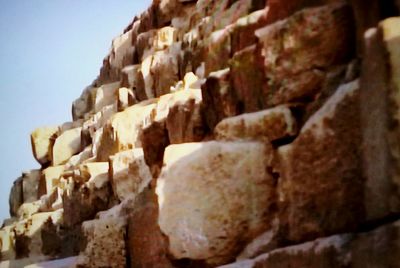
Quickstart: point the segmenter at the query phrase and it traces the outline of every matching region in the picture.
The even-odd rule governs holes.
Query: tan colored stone
[[[114,104],[116,105],[117,99],[117,91],[120,86],[120,82],[116,82],[112,83],[103,85],[96,89],[95,93],[94,112],[96,113],[102,110],[103,107]]]
[[[133,41],[132,40],[132,30],[130,30],[126,32],[115,38],[112,42],[112,48],[110,53],[110,57],[109,59],[111,68],[119,70],[117,72],[117,73],[124,67],[133,63],[134,48],[132,45]]]
[[[84,222],[82,225],[83,231],[87,241],[86,247],[79,257],[77,267],[126,267],[126,247],[125,243],[126,227],[126,223],[124,220],[113,218],[103,218]]]
[[[154,102],[155,100],[140,103],[132,106],[126,109],[122,112],[116,113],[105,126],[97,149],[97,161],[108,161],[108,157],[118,152],[138,147],[141,147],[140,137],[141,129],[143,128],[151,122],[156,105]]]
[[[31,142],[33,154],[35,158],[41,165],[45,165],[51,161],[50,156],[50,152],[52,144],[51,140],[57,132],[58,131],[58,127],[41,127],[43,128],[38,128],[31,133]]]
[[[240,244],[253,238],[270,227],[269,216],[269,206],[274,203],[273,190],[273,179],[266,172],[266,167],[271,160],[271,151],[264,143],[258,142],[213,142],[179,144],[167,147],[164,156],[164,165],[160,176],[157,182],[156,192],[158,196],[159,208],[159,224],[162,231],[169,238],[170,252],[177,259],[186,258],[205,261],[214,265],[224,263],[234,258],[240,248]]]
[[[65,169],[65,165],[60,165],[58,166],[52,166],[47,168],[42,171],[43,177],[42,175],[42,180],[43,180],[42,184],[45,185],[45,192],[44,190],[42,194],[51,193],[54,188],[58,186],[59,186],[60,178]]]
[[[363,192],[363,180],[361,172],[361,141],[358,80],[340,86],[335,93],[306,123],[293,143],[280,147],[278,151],[280,162],[280,176],[278,188],[281,212],[280,223],[288,240],[297,242],[316,238],[334,233],[353,230],[364,220],[364,201],[361,197]]]
[[[63,133],[56,139],[51,153],[52,157],[52,165],[55,166],[63,164],[67,162],[70,157],[80,152],[81,150],[81,132],[82,128],[81,127],[68,130]]]
[[[131,195],[135,196],[142,192],[145,187],[149,184],[152,179],[152,176],[148,167],[145,162],[144,157],[143,149],[141,148],[134,149],[120,152],[110,157],[110,178],[114,193],[121,201]]]
[[[67,226],[72,227],[86,220],[93,219],[97,212],[108,208],[111,195],[111,188],[109,180],[109,162],[95,162],[93,163],[88,163],[80,165],[78,170],[75,170],[70,176],[65,178],[67,181],[62,198],[64,211],[64,221]]]
[[[19,222],[15,224],[14,230],[15,234],[15,242],[16,258],[24,258],[38,256],[43,256],[42,248],[46,247],[46,243],[51,243],[51,241],[47,241],[42,239],[42,235],[45,231],[45,229],[49,226],[46,224],[50,223],[53,225],[58,225],[62,223],[62,209],[54,212],[38,213],[33,215],[25,220]]]
[[[152,47],[156,50],[163,50],[167,48],[172,45],[176,40],[177,42],[177,34],[176,29],[170,26],[168,26],[160,29],[156,31],[156,32]]]
[[[265,137],[270,141],[274,141],[280,139],[294,136],[297,132],[297,125],[296,120],[288,106],[277,106],[277,107],[265,110],[259,112],[243,114],[238,116],[227,118],[223,120],[215,127],[214,131],[216,139],[221,140],[250,139],[261,139]]]

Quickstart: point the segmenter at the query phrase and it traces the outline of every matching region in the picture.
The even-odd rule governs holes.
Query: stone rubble
[[[399,140],[400,102],[400,6],[398,1],[283,0],[154,0],[148,9],[134,18],[121,34],[112,41],[110,52],[104,59],[99,75],[72,104],[72,121],[57,126],[39,127],[31,133],[32,152],[41,167],[24,173],[13,184],[9,196],[10,218],[5,220],[0,230],[0,267],[293,267],[398,267],[400,252],[400,145]]]

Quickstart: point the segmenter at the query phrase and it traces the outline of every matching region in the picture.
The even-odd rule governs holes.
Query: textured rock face
[[[364,217],[362,194],[363,194],[361,171],[360,151],[361,137],[360,133],[359,93],[358,80],[340,87],[337,91],[307,122],[300,131],[299,135],[293,143],[279,148],[280,168],[281,176],[278,188],[280,200],[285,208],[281,220],[288,225],[288,239],[295,241],[310,239],[332,233],[354,228]]]
[[[160,209],[159,223],[161,229],[169,238],[171,253],[177,258],[186,258],[198,260],[205,260],[211,264],[217,264],[232,259],[241,241],[246,241],[267,228],[269,224],[268,209],[273,202],[272,186],[273,180],[266,172],[266,165],[269,161],[269,153],[267,149],[262,143],[254,142],[231,143],[227,142],[207,142],[205,143],[190,143],[179,145],[172,145],[167,147],[164,157],[164,166],[157,183],[156,192],[158,196]]]
[[[398,1],[283,0],[154,0],[148,9],[136,17],[112,43],[109,55],[105,57],[99,75],[72,104],[72,121],[53,127],[40,127],[31,134],[32,151],[41,168],[24,173],[13,183],[9,200],[11,218],[5,220],[0,230],[0,267],[317,267],[397,267],[399,262],[400,166],[399,122],[400,56],[400,22]]]

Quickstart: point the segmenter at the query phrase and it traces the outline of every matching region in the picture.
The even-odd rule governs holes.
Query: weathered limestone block
[[[259,112],[243,114],[238,116],[227,118],[221,121],[214,129],[214,133],[217,140],[253,139],[254,140],[266,137],[271,142],[276,140],[293,136],[297,134],[297,126],[296,121],[289,107],[285,106],[277,106],[277,107],[265,110]]]
[[[20,219],[25,219],[39,212],[40,212],[41,205],[41,201],[39,200],[35,200],[37,201],[30,202],[26,202],[21,205],[18,210],[18,215]]]
[[[398,257],[400,253],[400,221],[383,226],[365,233],[336,235],[293,246],[278,249],[251,260],[244,260],[231,264],[219,267],[224,268],[235,268],[244,267],[248,268],[263,267],[269,268],[270,267],[278,268],[282,267],[306,267],[310,268],[325,267],[354,267],[358,268],[365,267],[396,267],[398,264]]]
[[[158,99],[154,120],[148,126],[144,128],[141,137],[141,143],[144,150],[146,163],[151,168],[153,176],[157,176],[162,164],[163,156],[165,148],[171,143],[178,143],[199,141],[203,138],[205,131],[205,127],[201,113],[201,89],[187,88],[188,89],[179,90],[173,93],[164,95]],[[188,75],[184,81],[182,87],[195,87],[195,83],[191,83],[196,79],[192,76]]]
[[[62,209],[54,212],[38,213],[33,215],[29,218],[25,220],[19,222],[15,224],[14,230],[15,236],[15,246],[16,258],[27,258],[37,256],[41,256],[46,255],[41,251],[53,242],[52,241],[48,241],[42,238],[42,236],[48,227],[47,221],[53,225],[58,225],[62,223]]]
[[[23,214],[24,209],[21,210],[21,206],[25,203],[30,203],[39,200],[39,184],[40,180],[41,172],[40,170],[32,170],[27,172],[23,172],[22,176],[15,181],[10,192],[9,200],[10,212],[10,216],[19,216]]]
[[[232,26],[230,26],[214,32],[211,34],[206,42],[205,49],[205,55],[208,55],[204,58],[205,66],[205,75],[207,75],[214,71],[220,70],[228,67],[228,62],[231,57],[231,34]]]
[[[115,38],[112,42],[112,48],[110,53],[110,57],[109,59],[111,68],[119,70],[118,71],[118,72],[125,66],[133,64],[134,51],[135,49],[132,45],[133,41],[132,40],[133,35],[132,34],[132,30],[130,30]]]
[[[9,201],[10,215],[13,216],[17,216],[19,207],[22,205],[23,201],[23,189],[22,184],[23,186],[23,181],[22,177],[19,177],[18,179],[13,182],[13,185],[11,189],[9,197]]]
[[[256,35],[260,40],[263,47],[262,52],[264,59],[265,74],[267,79],[263,94],[265,104],[273,105],[296,101],[304,101],[314,96],[318,91],[323,80],[323,71],[331,66],[349,61],[354,54],[354,23],[350,6],[342,4],[331,4],[320,7],[305,9],[286,19],[267,26],[256,31]]]
[[[361,102],[363,138],[363,171],[366,178],[365,192],[366,212],[368,220],[377,220],[388,216],[392,214],[400,212],[400,186],[399,159],[400,146],[398,139],[400,132],[397,124],[400,120],[399,113],[399,97],[400,81],[398,77],[400,73],[400,63],[399,59],[400,51],[400,32],[398,28],[400,21],[398,17],[385,20],[380,24],[378,29],[370,29],[365,33],[364,58],[362,67],[361,84]]]
[[[122,111],[126,109],[128,107],[138,102],[132,89],[124,87],[122,87],[118,89],[117,96],[117,109],[118,111]]]
[[[95,90],[96,88],[92,86],[87,86],[89,87],[85,88],[80,97],[73,102],[72,107],[72,114],[73,120],[78,120],[76,119],[84,118],[85,114],[89,112],[92,108],[94,104],[95,96]]]
[[[52,164],[54,166],[60,165],[66,163],[70,157],[80,152],[81,150],[81,133],[82,127],[71,129],[66,131],[56,138],[54,145],[51,152]]]
[[[108,157],[118,152],[138,147],[141,147],[140,134],[142,129],[148,125],[152,120],[156,105],[155,100],[149,100],[149,101],[140,103],[132,106],[126,109],[122,112],[116,113],[104,127],[97,149],[97,161],[108,161]]]
[[[154,52],[152,46],[154,44],[154,40],[156,35],[156,30],[152,30],[150,31],[144,32],[139,34],[135,42],[136,52],[136,56],[139,62],[143,61],[143,59],[147,56],[148,56]]]
[[[58,129],[58,127],[41,127],[43,128],[38,128],[33,131],[31,135],[31,142],[33,154],[35,158],[41,165],[45,165],[49,163],[51,161],[50,157],[50,153],[52,144],[51,140],[53,136],[57,133]]]
[[[179,91],[174,94],[174,100],[170,105],[166,121],[166,126],[168,133],[170,144],[200,141],[204,137],[205,129],[203,119],[201,113],[202,96],[201,89],[187,89],[189,90]]]
[[[94,105],[94,112],[96,113],[102,110],[102,108],[116,103],[117,99],[116,95],[117,91],[120,86],[120,82],[113,82],[115,83],[106,84],[101,86],[95,91],[96,93]]]
[[[234,54],[229,64],[231,72],[230,78],[232,85],[231,91],[232,89],[237,98],[237,104],[239,112],[254,112],[267,107],[264,98],[264,89],[266,81],[264,72],[263,59],[261,55],[261,49],[259,46],[253,45],[242,50]]]
[[[152,176],[148,167],[145,162],[143,150],[142,148],[137,148],[130,150],[120,152],[110,157],[110,178],[114,194],[117,196],[120,201],[122,201],[129,196],[133,195],[134,196],[138,195],[148,185],[152,179]]]
[[[341,86],[336,92],[306,123],[293,143],[279,148],[278,152],[280,160],[280,176],[278,188],[281,212],[280,222],[288,240],[297,242],[316,238],[338,232],[354,230],[364,219],[363,182],[361,171],[361,141],[358,80]]]
[[[156,32],[152,46],[156,51],[159,51],[164,50],[171,46],[173,43],[177,41],[177,30],[171,26],[167,26],[160,29],[156,31]]]
[[[23,172],[22,177],[23,198],[24,203],[25,202],[32,202],[38,200],[38,192],[40,179],[41,175],[41,171],[39,170],[32,170],[27,172]]]
[[[270,227],[270,221],[272,214],[269,209],[274,202],[273,178],[266,171],[266,167],[271,161],[271,148],[267,148],[265,144],[260,142],[213,142],[179,144],[167,146],[164,157],[164,165],[160,176],[157,182],[156,192],[158,196],[159,208],[159,224],[162,231],[169,239],[169,251],[177,259],[187,258],[197,260],[204,260],[211,265],[222,264],[233,259],[241,248],[243,242],[253,238]]]
[[[233,25],[231,29],[231,50],[233,54],[249,46],[256,44],[258,41],[254,31],[266,25],[266,18],[269,12],[269,9],[265,8],[264,9],[258,10],[246,16],[242,17],[236,21]]]
[[[218,71],[210,73],[205,82],[202,86],[202,96],[204,107],[204,114],[206,123],[209,129],[213,131],[214,127],[223,119],[227,117],[235,116],[239,114],[239,110],[237,106],[237,97],[231,89],[230,80],[231,73],[229,68]]]
[[[41,181],[40,184],[40,195],[45,195],[43,194],[51,193],[54,188],[58,186],[59,186],[60,178],[65,169],[65,165],[61,165],[57,166],[52,166],[47,168],[42,171]]]
[[[138,79],[143,81],[143,87],[139,87],[137,88],[138,96],[144,96],[144,99],[150,99],[155,97],[154,90],[154,79],[150,71],[154,59],[154,55],[147,55],[143,60],[141,64],[141,67],[139,75],[142,77]],[[141,97],[138,98],[142,99]]]
[[[153,59],[151,64],[150,73],[153,78],[154,96],[159,97],[165,94],[170,93],[170,88],[174,85],[180,80],[178,74],[179,74],[178,63],[177,58],[174,56],[173,51],[168,50],[158,51],[153,55]]]
[[[93,155],[93,147],[92,145],[88,145],[83,151],[78,154],[71,157],[65,165],[65,169],[68,170],[72,170],[79,166],[81,164],[88,162],[93,162],[95,157]]]
[[[118,104],[115,103],[108,105],[101,108],[101,110],[97,112],[88,118],[82,125],[81,137],[82,145],[80,146],[86,147],[90,144],[93,144],[93,142],[95,135],[96,131],[98,130],[105,125],[108,120],[117,112],[117,105]]]
[[[117,218],[104,218],[84,222],[82,225],[83,231],[87,241],[86,247],[79,257],[77,267],[126,267],[126,247],[125,243],[126,227],[126,223],[124,220]]]
[[[158,224],[158,205],[157,196],[154,192],[154,189],[145,189],[135,200],[135,205],[133,210],[128,219],[127,247],[131,262],[131,267],[173,267],[168,258],[168,243],[165,237],[162,233]]]
[[[1,251],[0,260],[2,261],[6,260],[15,259],[16,255],[15,248],[15,234],[13,230],[14,225],[9,225],[0,229],[0,239]]]
[[[93,219],[97,212],[108,208],[109,202],[111,195],[111,187],[109,181],[109,166],[108,162],[97,162],[93,163],[87,163],[80,166],[70,177],[66,178],[69,181],[62,197],[64,212],[64,221],[66,225],[70,227],[80,223],[86,220]]]

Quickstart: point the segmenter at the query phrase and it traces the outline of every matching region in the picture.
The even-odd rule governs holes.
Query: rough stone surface
[[[88,242],[78,261],[77,267],[126,267],[126,261],[125,257],[126,255],[125,238],[126,232],[125,225],[126,223],[120,219],[108,218],[106,219],[100,219],[84,222],[82,226],[85,237]]]
[[[209,268],[231,263],[228,267],[397,267],[399,254],[400,178],[400,101],[400,34],[399,1],[325,0],[153,0],[148,9],[134,17],[113,41],[97,77],[72,104],[72,120],[55,127],[40,127],[31,134],[32,151],[41,168],[25,173],[13,183],[9,198],[10,216],[0,228],[0,267],[144,267]]]
[[[52,165],[56,166],[57,165],[63,164],[72,156],[80,152],[81,150],[81,132],[82,128],[81,127],[68,130],[63,133],[56,139],[51,153],[52,157]]]
[[[51,161],[50,154],[52,141],[52,137],[58,132],[58,127],[44,127],[42,128],[37,128],[31,135],[31,139],[32,151],[35,158],[40,164],[44,165],[50,162]]]
[[[361,141],[359,99],[359,86],[357,80],[340,87],[337,91],[306,123],[293,143],[279,148],[280,167],[280,176],[278,190],[282,209],[281,214],[281,224],[285,226],[285,231],[288,241],[302,241],[346,230],[354,230],[364,218],[363,189],[363,181],[361,171],[361,156],[360,147]]]
[[[190,143],[178,145],[170,145],[166,150],[164,157],[164,166],[157,182],[156,192],[158,196],[159,208],[159,223],[162,231],[168,236],[170,245],[169,250],[176,259],[186,258],[206,261],[211,264],[223,263],[233,258],[240,247],[241,242],[252,238],[269,227],[268,218],[270,205],[274,202],[272,190],[273,179],[266,172],[266,165],[269,160],[267,147],[258,142],[229,143],[219,142],[208,142],[204,143]]]
[[[231,264],[219,267],[228,268],[237,268],[241,267],[250,268],[263,267],[267,268],[272,267],[365,267],[396,267],[398,264],[398,255],[400,251],[399,241],[400,227],[399,221],[397,221],[365,233],[336,235],[293,246],[275,250],[251,260],[244,260]]]
[[[148,167],[145,162],[143,150],[142,148],[135,149],[124,151],[116,154],[110,158],[110,178],[113,189],[113,191],[121,201],[127,197],[131,195],[138,195],[149,184],[152,179],[152,176]]]
[[[259,139],[266,138],[270,141],[286,138],[296,135],[297,131],[297,125],[296,120],[293,116],[289,108],[285,106],[277,106],[277,107],[258,112],[245,114],[225,119],[220,122],[214,129],[215,136],[217,140],[253,139]]]

